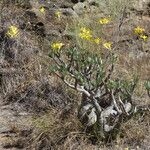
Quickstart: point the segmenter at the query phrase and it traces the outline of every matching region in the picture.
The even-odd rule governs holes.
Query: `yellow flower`
[[[56,42],[52,44],[51,47],[55,52],[57,52],[61,49],[64,44],[60,42]]]
[[[39,8],[39,10],[41,13],[45,13],[45,8],[43,6]]]
[[[94,43],[99,44],[101,40],[100,38],[96,38],[92,41],[94,41]]]
[[[101,18],[100,20],[99,18],[99,23],[102,24],[107,24],[112,20],[109,18]]]
[[[81,32],[89,34],[91,33],[91,30],[87,28],[83,27],[80,29],[80,33]]]
[[[105,42],[103,45],[105,48],[110,50],[112,46],[112,43],[110,42]]]
[[[148,38],[148,36],[147,35],[140,35],[140,38],[144,40],[145,42]]]
[[[145,30],[145,29],[138,26],[139,27],[134,28],[134,33],[137,34],[142,34]]]
[[[129,150],[128,146],[127,148],[124,148],[124,150]]]
[[[6,35],[10,37],[11,38],[16,37],[18,35],[19,31],[17,27],[12,25],[12,26],[9,27],[7,33],[6,31]]]
[[[83,27],[80,29],[79,37],[83,39],[90,40],[91,40],[92,36],[92,33],[90,29]]]
[[[62,13],[60,11],[56,11],[55,14],[56,17],[59,18],[61,17]]]

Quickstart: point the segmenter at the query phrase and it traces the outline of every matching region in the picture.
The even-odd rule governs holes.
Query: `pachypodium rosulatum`
[[[149,98],[150,96],[150,80],[145,82],[145,87],[147,91]]]
[[[130,81],[115,77],[113,75],[114,68],[117,57],[111,52],[106,56],[101,57],[98,55],[76,47],[73,48],[56,51],[52,51],[49,55],[54,61],[54,65],[51,66],[51,72],[55,73],[62,81],[70,87],[82,93],[82,99],[80,107],[78,112],[78,116],[81,122],[88,128],[92,127],[96,130],[96,134],[103,139],[105,139],[114,132],[115,129],[118,128],[122,120],[128,120],[138,111],[138,107],[135,106],[132,101],[132,96],[138,80],[139,79],[135,77]]]

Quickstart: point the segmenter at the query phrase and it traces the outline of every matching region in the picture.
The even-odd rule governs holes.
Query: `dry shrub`
[[[71,139],[74,137],[80,137],[80,129],[81,125],[77,119],[74,115],[70,114],[70,116],[66,118],[63,116],[61,111],[51,108],[47,113],[41,116],[33,118],[33,125],[34,129],[32,141],[29,145],[32,145],[28,147],[35,147],[38,149],[39,147],[44,150],[45,148],[50,149],[50,148],[55,149],[59,148],[59,146],[63,145],[63,144],[68,138]],[[44,144],[45,143],[47,144]]]
[[[143,141],[146,139],[148,140],[149,133],[150,131],[148,127],[149,127],[149,116],[146,114],[142,114],[144,115],[140,117],[136,117],[132,119],[127,122],[122,126],[120,134],[119,134],[116,142],[108,143],[103,144],[102,142],[98,141],[98,143],[94,144],[92,143],[90,139],[93,138],[92,135],[85,134],[82,129],[82,127],[80,123],[77,118],[73,115],[69,113],[67,118],[66,118],[62,115],[62,111],[59,111],[55,109],[51,108],[47,113],[37,117],[37,116],[32,120],[32,124],[34,128],[31,138],[28,142],[29,147],[28,145],[27,149],[39,149],[43,150],[48,149],[54,149],[60,150],[58,149],[71,150],[75,150],[73,149],[80,150],[84,149],[87,150],[93,150],[97,149],[108,150],[118,150],[128,148],[133,148],[137,147],[144,148],[148,148],[144,144],[149,141]],[[139,119],[136,118],[141,118]]]
[[[35,5],[36,9],[23,9],[18,5],[14,5],[19,3],[23,3],[23,1],[10,1],[6,4],[4,0],[1,5],[0,32],[0,66],[0,95],[6,103],[11,103],[16,102],[22,105],[22,108],[30,111],[34,111],[39,112],[47,109],[50,105],[59,108],[65,107],[68,103],[70,98],[73,99],[66,94],[65,93],[61,84],[56,77],[49,75],[49,66],[52,63],[49,59],[48,54],[50,47],[50,42],[47,38],[52,35],[48,35],[46,39],[42,34],[38,34],[36,28],[40,21],[44,21],[45,16],[40,17],[36,12],[39,11],[40,5]],[[18,36],[12,39],[6,36],[6,32],[9,26],[15,25],[19,30]],[[47,25],[48,23],[48,30],[54,27],[59,30],[62,23],[55,18],[55,22],[50,22],[47,17],[47,22],[43,22]]]
[[[24,87],[37,81],[41,81],[47,78],[51,81],[51,84],[57,84],[56,79],[49,75],[49,66],[52,62],[49,61],[48,54],[50,47],[50,41],[49,37],[52,37],[52,35],[47,35],[47,39],[43,37],[43,30],[39,33],[39,29],[35,29],[39,23],[42,24],[41,20],[44,21],[44,15],[42,19],[36,14],[35,14],[34,10],[25,10],[15,5],[11,4],[5,5],[5,1],[0,5],[1,9],[0,32],[1,30],[0,37],[0,62],[2,69],[0,72],[0,81],[1,87],[0,85],[1,90],[0,92],[1,96],[6,96],[16,91],[19,87]],[[15,25],[19,30],[19,34],[16,38],[12,39],[5,36],[6,30],[11,25]],[[55,27],[59,30],[61,28],[62,22],[58,21],[51,23],[47,17],[47,22],[43,22],[47,25],[48,23],[48,31]],[[13,1],[16,3],[21,3],[24,1]],[[37,10],[40,8],[36,8]],[[54,17],[53,20],[54,22]]]
[[[143,113],[137,116],[136,116],[132,119],[127,122],[122,126],[123,134],[124,138],[120,140],[121,144],[122,142],[129,145],[133,147],[139,146],[143,149],[145,148],[143,147],[148,148],[149,144],[148,143],[150,131],[150,127],[149,129],[150,124],[149,123],[150,121],[148,111],[147,113]]]
[[[7,29],[10,25],[15,25],[18,29],[19,27],[19,18],[20,14],[23,14],[23,10],[19,10],[15,6],[13,10],[8,7],[2,7],[1,20],[2,27],[4,28],[1,33],[1,43],[0,41],[1,53],[0,51],[1,56],[0,58],[2,70],[1,72],[2,76],[2,87],[1,94],[6,95],[12,91],[23,82],[26,81],[29,75],[26,74],[28,69],[28,73],[32,72],[27,67],[28,66],[33,64],[33,57],[35,60],[35,55],[38,59],[37,54],[38,50],[39,52],[38,44],[35,39],[33,35],[29,33],[19,29],[19,34],[16,38],[12,39],[9,39],[11,38],[5,36],[5,33]],[[37,65],[36,67],[35,65],[36,69],[38,69]]]
[[[15,5],[6,7],[2,5],[1,14],[1,18],[0,22],[2,27],[0,30],[1,31],[0,36],[0,57],[1,71],[0,69],[1,80],[0,78],[1,83],[0,87],[1,89],[0,93],[4,98],[7,97],[16,91],[21,92],[22,88],[24,88],[24,89],[29,85],[36,82],[37,81],[44,80],[46,75],[47,78],[48,74],[49,74],[48,69],[48,64],[49,62],[46,56],[41,50],[41,48],[37,39],[41,39],[40,38],[35,32],[29,31],[24,30],[20,27],[24,21],[23,17],[26,12],[26,11],[20,8],[17,8]],[[19,30],[19,32],[18,36],[12,39],[6,36],[6,33],[7,29],[10,25],[15,25]]]
[[[30,82],[25,82],[23,83],[11,92],[6,94],[5,99],[4,98],[5,103],[15,103],[21,105],[23,110],[30,112],[40,113],[45,111],[50,107],[52,106],[57,108],[62,109],[71,104],[74,104],[74,94],[67,95],[63,89],[62,85],[58,84],[56,85],[58,86],[52,85],[52,83],[46,78],[39,81],[33,80]]]
[[[149,54],[144,52],[143,54],[141,51],[141,56],[139,56],[135,54],[132,53],[134,52],[119,52],[119,58],[115,68],[116,68],[116,71],[115,76],[119,76],[121,78],[125,78],[130,80],[134,76],[138,76],[139,80],[138,84],[137,85],[137,89],[136,87],[134,98],[136,103],[148,104],[148,97],[146,93],[146,91],[144,87],[144,82],[147,80],[149,80],[150,72],[150,62],[149,60],[150,56]]]

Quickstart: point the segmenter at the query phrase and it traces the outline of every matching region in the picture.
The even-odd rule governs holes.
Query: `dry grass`
[[[88,150],[92,149],[92,150],[100,148],[100,149],[105,150],[109,149],[113,150],[115,149],[119,150],[127,148],[134,148],[143,147],[147,148],[147,146],[149,138],[149,132],[150,132],[149,128],[145,128],[145,126],[149,126],[149,116],[148,114],[144,114],[140,117],[136,116],[132,119],[127,122],[121,127],[121,131],[118,135],[117,140],[112,143],[105,144],[99,141],[96,142],[92,136],[85,133],[80,123],[74,115],[67,113],[67,118],[66,116],[62,116],[62,111],[58,111],[55,109],[51,109],[45,114],[39,117],[35,117],[33,120],[34,131],[31,136],[32,138],[29,142],[29,149],[35,148],[48,149],[61,149],[70,150],[78,149],[76,150],[84,149]]]
[[[33,120],[33,124],[34,128],[32,143],[28,143],[31,144],[31,147],[39,147],[43,148],[43,149],[47,147],[49,148],[56,149],[60,147],[58,146],[66,146],[62,144],[66,142],[66,141],[71,140],[74,138],[80,138],[81,134],[82,135],[84,134],[80,132],[81,126],[81,125],[77,119],[73,114],[69,113],[64,113],[64,111],[61,111],[54,109],[49,110],[46,114],[45,114],[39,117],[35,117]],[[47,144],[44,144],[45,143]]]
[[[0,97],[2,97],[8,102],[18,102],[22,104],[26,107],[28,111],[33,109],[40,114],[32,119],[32,125],[34,128],[32,135],[27,138],[27,149],[52,149],[75,150],[73,149],[82,150],[91,150],[100,149],[105,150],[112,149],[112,150],[116,149],[120,150],[129,147],[134,148],[138,145],[144,147],[144,144],[148,146],[149,135],[150,131],[149,118],[146,114],[136,118],[136,117],[126,123],[122,127],[122,131],[115,142],[110,144],[111,146],[100,143],[93,144],[90,139],[93,136],[85,134],[80,123],[76,117],[77,108],[81,98],[75,92],[65,87],[57,77],[49,74],[49,66],[52,63],[47,56],[50,43],[56,40],[60,40],[64,42],[67,47],[76,43],[81,47],[100,54],[107,53],[109,52],[100,45],[94,45],[91,43],[83,41],[77,37],[80,27],[86,26],[93,30],[95,37],[103,37],[108,41],[119,42],[114,46],[113,51],[118,55],[118,59],[115,70],[115,76],[130,79],[135,75],[139,75],[140,79],[134,98],[136,104],[149,104],[149,99],[146,95],[146,92],[143,86],[144,81],[150,78],[150,53],[145,51],[150,48],[148,43],[142,43],[142,49],[138,49],[140,41],[135,38],[132,34],[132,30],[134,26],[138,25],[139,21],[128,19],[122,26],[121,36],[119,37],[117,33],[118,18],[120,17],[120,12],[124,8],[123,5],[112,16],[117,18],[109,25],[104,26],[106,27],[101,26],[97,23],[97,19],[107,14],[108,15],[114,10],[111,3],[110,5],[112,9],[104,15],[97,11],[92,14],[89,10],[77,20],[72,20],[64,18],[61,21],[56,19],[52,13],[45,16],[38,16],[34,18],[34,24],[43,21],[47,32],[51,29],[65,31],[69,36],[60,36],[49,33],[47,37],[40,36],[36,31],[31,28],[21,29],[18,37],[13,40],[4,37],[1,39],[2,34],[10,25],[14,24],[19,28],[22,23],[27,23],[27,21],[32,21],[33,17],[29,20],[24,17],[27,8],[17,5],[2,5],[0,2],[0,29],[1,33],[0,38]],[[149,26],[147,21],[141,20],[145,28],[148,29]],[[66,111],[65,109],[68,103],[72,106]],[[126,43],[127,42],[122,40],[125,40],[131,39],[133,43]],[[39,6],[33,10],[37,11]]]

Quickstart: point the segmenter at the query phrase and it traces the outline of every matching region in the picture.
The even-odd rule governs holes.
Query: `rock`
[[[86,7],[86,4],[84,3],[78,2],[80,3],[78,3],[73,6],[73,10],[78,14],[79,14],[79,15],[83,13]]]
[[[0,125],[0,134],[5,133],[9,131],[10,131],[10,130],[9,126],[4,126]]]
[[[64,8],[66,9],[60,9],[60,11],[61,11],[63,15],[68,16],[75,16],[73,17],[79,16],[77,14],[73,9],[69,8]]]
[[[138,12],[145,13],[145,10],[146,12],[149,4],[149,0],[139,0],[135,2],[134,2],[133,6],[133,10],[136,10]]]
[[[89,0],[89,4],[90,6],[94,6],[98,7],[99,6],[99,2],[98,4],[95,0]]]

